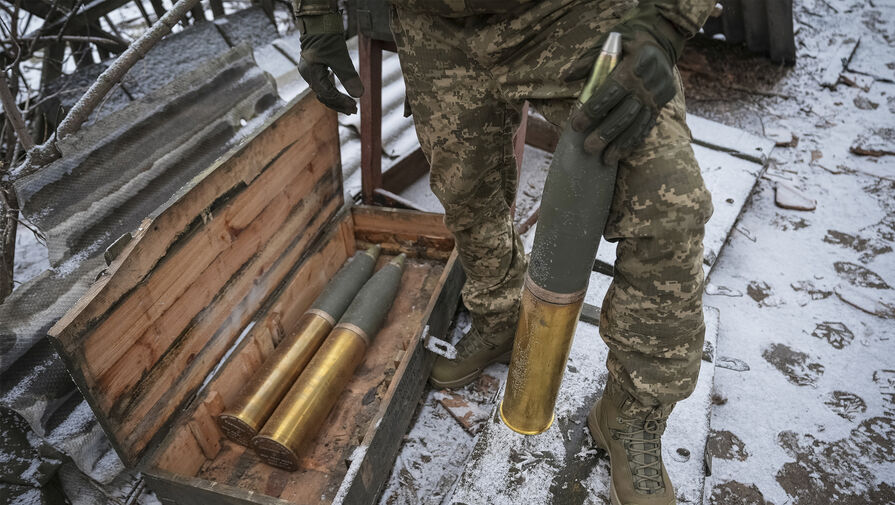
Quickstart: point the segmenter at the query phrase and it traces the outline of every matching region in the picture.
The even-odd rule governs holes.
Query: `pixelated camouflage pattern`
[[[400,0],[393,13],[392,24],[418,136],[431,167],[431,187],[446,209],[445,223],[454,234],[467,278],[462,294],[479,334],[496,347],[514,336],[525,266],[522,245],[512,226],[510,210],[516,189],[516,171],[511,138],[520,121],[519,109],[526,99],[555,125],[563,122],[584,83],[571,77],[593,64],[604,35],[634,3],[615,0],[552,0],[530,3],[510,14],[470,16],[460,19],[436,15],[400,6],[411,0]],[[711,201],[690,147],[682,90],[660,113],[658,124],[640,148],[620,163],[617,189],[605,235],[619,242],[616,279],[604,304],[601,332],[610,348],[609,371],[631,400],[628,409],[666,409],[692,392],[698,372],[704,328],[701,304],[702,272],[701,268],[704,225],[711,213]]]
[[[557,6],[556,2],[551,0],[392,0],[393,4],[405,10],[448,17],[465,17],[473,15],[490,14],[504,14],[519,13],[528,10],[534,10],[536,4],[546,4],[550,6]],[[702,27],[715,4],[715,0],[645,0],[640,3],[652,3],[667,18],[678,26],[683,32],[692,36]],[[630,8],[637,2],[624,2]],[[294,3],[307,2],[310,0],[293,0]]]
[[[715,0],[655,0],[654,3],[663,16],[679,27],[685,34],[692,36],[696,34],[706,21],[716,2]]]

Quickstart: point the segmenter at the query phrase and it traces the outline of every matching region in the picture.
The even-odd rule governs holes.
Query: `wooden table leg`
[[[381,129],[382,113],[381,97],[382,79],[382,42],[368,38],[362,34],[358,34],[359,62],[359,73],[364,89],[364,94],[360,99],[360,115],[362,195],[364,204],[373,204],[375,191],[382,187],[381,159],[382,147]]]
[[[513,147],[516,165],[517,175],[517,194],[518,192],[518,185],[521,181],[521,170],[523,162],[524,151],[526,142],[527,126],[528,120],[529,102],[525,101],[521,110],[521,119],[520,124],[513,137],[514,149]],[[515,215],[515,200],[511,209],[511,214]]]

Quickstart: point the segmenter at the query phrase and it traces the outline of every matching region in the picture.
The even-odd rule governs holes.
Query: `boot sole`
[[[606,452],[610,460],[610,469],[611,467],[611,454],[608,449],[608,445],[604,439],[601,431],[597,425],[597,421],[588,414],[587,421],[588,428],[593,439],[594,439],[595,445]],[[610,484],[609,488],[610,500],[611,505],[622,505],[617,495],[611,476],[610,477]]]
[[[449,381],[439,381],[431,377],[429,378],[429,382],[435,387],[439,389],[452,389],[465,386],[476,380],[489,365],[497,363],[509,364],[512,350],[500,355],[488,362],[480,368],[475,370],[469,374],[460,378]]]

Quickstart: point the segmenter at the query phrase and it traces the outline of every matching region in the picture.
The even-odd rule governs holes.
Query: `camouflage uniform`
[[[445,222],[455,236],[467,279],[462,296],[479,331],[494,345],[511,338],[515,330],[525,266],[524,253],[510,216],[517,180],[511,137],[519,124],[521,105],[526,99],[553,124],[561,124],[584,83],[570,77],[593,64],[603,35],[635,4],[627,0],[560,0],[504,2],[489,0],[451,0],[395,0],[392,24],[419,140],[431,166],[431,187],[446,209]],[[661,111],[658,122],[642,146],[620,163],[615,195],[605,237],[618,243],[615,278],[602,307],[601,333],[609,348],[610,387],[620,394],[627,412],[649,411],[662,415],[693,391],[698,373],[704,330],[701,302],[704,225],[713,209],[691,148],[680,78],[676,72],[678,95]],[[714,2],[669,2],[662,14],[690,33],[697,31]]]

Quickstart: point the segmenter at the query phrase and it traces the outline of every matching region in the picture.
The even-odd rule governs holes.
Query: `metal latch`
[[[426,349],[436,354],[452,360],[456,358],[457,354],[456,348],[449,342],[434,336],[429,333],[429,325],[426,325],[423,331],[424,340]]]

